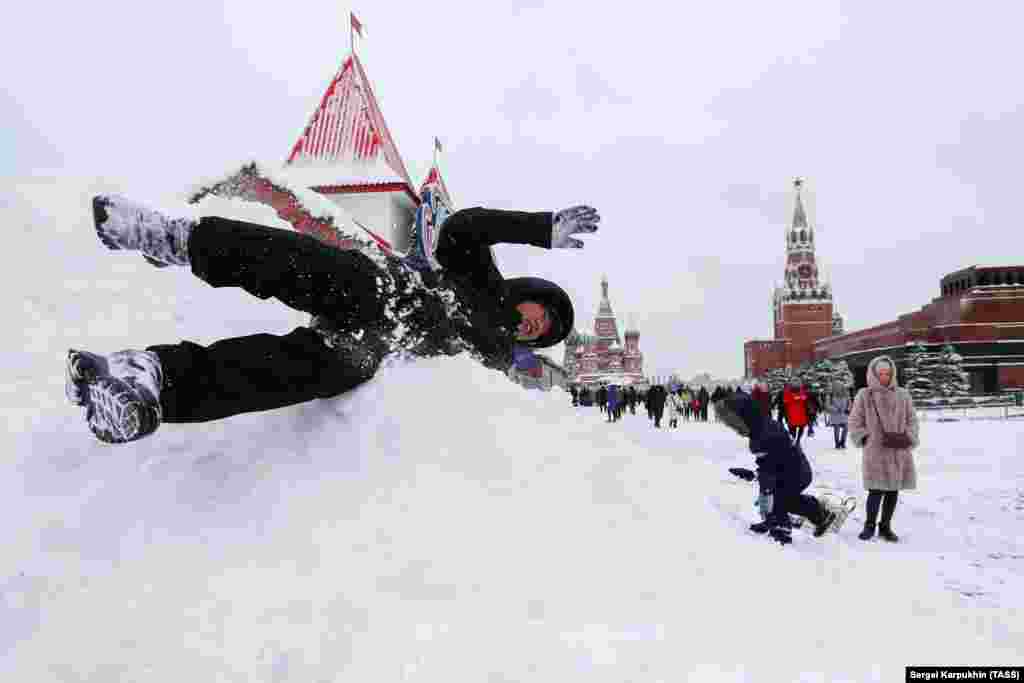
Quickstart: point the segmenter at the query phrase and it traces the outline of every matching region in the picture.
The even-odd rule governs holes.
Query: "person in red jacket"
[[[808,423],[808,417],[807,406],[808,396],[806,391],[797,381],[785,389],[783,396],[783,402],[790,434],[795,444],[799,444]]]

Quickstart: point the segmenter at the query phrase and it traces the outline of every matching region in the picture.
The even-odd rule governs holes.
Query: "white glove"
[[[574,238],[570,235],[584,233],[593,233],[597,231],[600,217],[595,208],[583,204],[558,211],[554,214],[553,221],[551,244],[552,248],[583,248],[584,242]]]

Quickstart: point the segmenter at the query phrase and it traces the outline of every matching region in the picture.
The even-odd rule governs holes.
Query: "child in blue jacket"
[[[815,526],[813,535],[820,538],[836,520],[836,514],[816,498],[803,492],[812,482],[812,473],[810,465],[803,451],[793,443],[789,436],[779,424],[763,414],[757,402],[745,393],[736,392],[721,399],[714,404],[716,415],[725,425],[742,436],[749,438],[750,451],[756,456],[757,476],[762,497],[771,497],[771,505],[765,512],[765,520],[750,526],[751,530],[760,533],[770,533],[773,538],[783,544],[791,543],[789,513],[805,517]]]

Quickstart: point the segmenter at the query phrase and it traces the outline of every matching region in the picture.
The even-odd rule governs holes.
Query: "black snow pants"
[[[779,481],[768,475],[762,475],[759,479],[761,493],[773,493],[773,515],[781,517],[787,514],[792,514],[804,517],[814,524],[821,523],[825,510],[815,497],[802,493],[810,484],[810,479],[805,477],[794,477]]]
[[[186,340],[178,344],[146,347],[159,357],[164,374],[161,401],[165,423],[206,422],[244,413],[269,410],[341,394],[368,380],[374,372],[345,362],[342,356],[325,344],[319,334],[305,326],[284,335],[260,334],[221,340],[206,347]],[[375,282],[382,270],[369,258],[356,250],[342,250],[300,233],[215,217],[205,217],[193,230],[188,246],[193,274],[214,287],[239,287],[261,299],[274,297],[291,308],[312,314],[343,315],[350,321],[373,323],[384,316],[384,303]]]
[[[775,492],[773,512],[778,515],[787,514],[794,514],[804,517],[814,524],[820,523],[824,514],[824,509],[815,497],[796,491],[785,490]]]

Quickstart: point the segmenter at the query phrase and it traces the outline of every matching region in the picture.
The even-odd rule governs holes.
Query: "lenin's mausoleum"
[[[901,314],[889,322],[865,329],[844,333],[841,317],[836,312],[829,284],[820,281],[814,246],[814,227],[809,223],[801,194],[803,182],[799,178],[794,181],[795,208],[786,240],[785,282],[774,291],[774,337],[770,340],[749,340],[744,345],[745,376],[755,378],[775,368],[791,368],[822,359],[845,360],[853,372],[858,386],[865,386],[866,366],[875,355],[888,354],[901,363],[907,345],[920,342],[935,348],[951,344],[964,359],[963,366],[969,375],[972,393],[994,393],[1024,387],[1024,265],[996,267],[968,267],[941,277],[936,298],[916,311]]]

